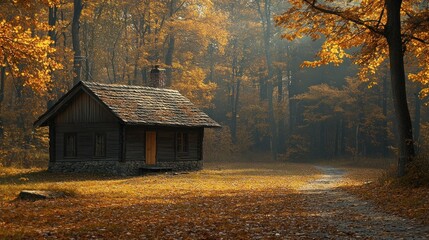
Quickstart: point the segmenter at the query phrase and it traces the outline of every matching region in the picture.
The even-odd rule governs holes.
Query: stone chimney
[[[166,75],[165,69],[163,69],[159,68],[159,65],[154,65],[156,66],[153,66],[150,72],[149,80],[148,85],[150,87],[159,88],[163,88],[165,87]]]

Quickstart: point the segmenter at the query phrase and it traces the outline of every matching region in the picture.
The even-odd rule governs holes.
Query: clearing
[[[429,236],[428,229],[411,221],[379,212],[366,203],[337,188],[345,172],[330,168],[316,167],[307,164],[254,162],[252,163],[206,163],[206,170],[184,174],[165,174],[136,177],[117,178],[77,174],[50,174],[43,171],[28,171],[0,168],[0,239],[108,239],[112,238],[127,239],[300,239],[325,238],[387,238],[424,239]],[[31,202],[13,200],[22,189],[62,190],[68,193],[70,197]]]

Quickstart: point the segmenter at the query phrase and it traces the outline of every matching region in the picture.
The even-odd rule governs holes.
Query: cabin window
[[[95,146],[94,152],[94,156],[97,157],[105,157],[106,155],[106,135],[102,133],[96,133],[95,135],[95,139],[94,148]]]
[[[188,153],[189,151],[189,140],[188,133],[178,132],[176,138],[176,144],[177,152],[180,153]]]
[[[64,157],[72,158],[77,156],[77,140],[76,133],[65,133],[64,136]]]

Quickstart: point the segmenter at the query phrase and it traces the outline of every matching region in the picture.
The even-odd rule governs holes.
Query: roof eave
[[[222,126],[218,124],[207,124],[195,125],[177,124],[156,123],[152,123],[136,122],[124,122],[125,125],[136,126],[148,126],[153,127],[157,126],[162,127],[176,127],[195,128],[222,128]]]

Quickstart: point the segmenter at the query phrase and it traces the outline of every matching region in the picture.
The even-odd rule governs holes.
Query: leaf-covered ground
[[[412,209],[409,199],[416,202],[418,198],[412,194],[422,197],[427,196],[420,192],[399,191],[397,196],[389,197],[393,190],[382,192],[369,191],[371,184],[365,184],[368,180],[376,182],[380,170],[358,168],[346,168],[340,171],[314,167],[310,165],[287,163],[212,163],[206,164],[205,170],[186,174],[164,174],[135,177],[107,177],[76,174],[53,174],[38,170],[0,169],[0,239],[318,239],[322,238],[333,239],[391,239],[397,237],[416,239],[429,239],[429,229],[414,222],[391,214],[391,209],[373,207],[385,201],[396,208]],[[66,191],[70,197],[34,202],[14,200],[19,192],[24,189],[50,189]],[[412,217],[419,211],[427,214],[427,198],[421,199],[425,204],[419,204]],[[350,192],[361,197],[354,197]]]
[[[396,184],[389,184],[388,182],[379,180],[386,178],[387,170],[354,168],[346,168],[347,174],[342,188],[347,191],[354,194],[362,199],[367,200],[375,204],[380,210],[411,219],[415,220],[426,225],[429,225],[429,188],[424,186],[422,187],[409,187]]]
[[[425,226],[411,220],[395,215],[390,212],[383,212],[376,208],[372,202],[362,200],[336,186],[344,186],[344,182],[350,182],[345,177],[346,171],[344,170],[332,167],[318,167],[323,174],[320,178],[303,187],[301,192],[305,198],[304,211],[314,216],[314,220],[319,223],[319,229],[331,229],[328,231],[324,230],[315,233],[310,232],[306,234],[306,238],[321,239],[429,239],[429,226]]]
[[[34,172],[24,173],[17,171],[3,170],[4,174],[0,178],[0,238],[54,239],[59,238],[101,238],[108,239],[113,237],[123,239],[192,239],[196,238],[215,239],[257,239],[282,238],[310,231],[313,225],[304,223],[312,220],[301,214],[303,198],[296,190],[317,177],[318,171],[311,166],[286,163],[247,163],[223,164],[208,164],[206,170],[179,175],[165,174],[139,177],[119,178],[94,177],[86,175],[77,175],[51,174],[43,172]],[[68,198],[30,202],[13,200],[21,189],[55,189],[64,190],[75,195]]]

